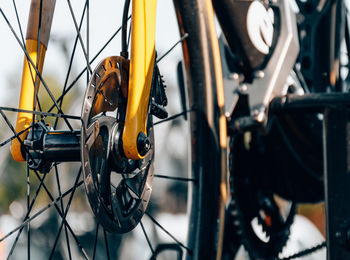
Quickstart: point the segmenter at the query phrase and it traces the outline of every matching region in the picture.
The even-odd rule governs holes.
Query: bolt
[[[239,74],[237,73],[232,73],[231,75],[230,73],[230,78],[234,80],[239,80]]]
[[[247,85],[246,84],[243,84],[239,85],[238,89],[240,93],[246,93],[248,89]]]
[[[235,217],[238,216],[238,210],[232,210],[231,212],[231,216]]]
[[[253,110],[252,115],[254,116],[258,116],[259,115],[259,111],[260,110],[257,109]]]
[[[151,148],[151,142],[149,138],[144,134],[146,133],[140,132],[137,139],[137,148],[140,155],[143,156],[147,154],[147,153]]]
[[[260,71],[256,71],[254,74],[255,77],[259,79],[264,78],[265,75],[263,71],[259,70]]]
[[[242,74],[236,73],[232,73],[228,75],[229,79],[237,81],[240,83],[241,82],[244,80],[244,76]]]

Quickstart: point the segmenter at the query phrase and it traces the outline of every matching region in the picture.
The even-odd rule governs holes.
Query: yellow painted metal
[[[155,55],[155,40],[156,18],[156,12],[157,0],[132,0],[132,18],[131,41],[131,52],[129,76],[128,96],[126,116],[124,129],[122,137],[124,154],[131,159],[139,159],[143,158],[139,153],[137,149],[137,138],[140,132],[147,134],[146,126],[147,122],[148,106],[149,102]]]
[[[35,96],[34,84],[36,76],[36,72],[32,65],[31,66],[26,57],[25,56],[24,60],[21,89],[19,104],[19,109],[32,111],[34,107],[34,94]],[[33,114],[27,113],[19,112],[17,116],[16,127],[15,129],[17,133],[22,131],[29,127],[33,119]],[[22,154],[20,141],[17,139],[13,139],[11,146],[11,153],[14,160],[19,161],[24,161],[25,159]],[[29,39],[26,42],[26,47],[29,55],[31,59],[35,64],[37,60],[37,41]],[[38,70],[41,74],[43,66],[46,50],[45,46],[41,42],[39,48]],[[22,134],[18,137],[23,141],[26,137],[29,131],[27,131]],[[37,77],[37,90],[38,90],[40,81]]]

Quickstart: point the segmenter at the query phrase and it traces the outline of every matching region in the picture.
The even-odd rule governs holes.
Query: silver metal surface
[[[267,65],[264,70],[259,71],[259,75],[264,77],[257,77],[252,84],[247,84],[250,105],[253,117],[260,123],[265,123],[266,119],[267,108],[271,100],[275,97],[280,96],[285,92],[287,87],[286,83],[288,76],[289,76],[297,58],[299,51],[299,45],[296,18],[296,14],[292,11],[288,0],[283,0],[276,2],[275,6],[279,8],[280,26],[280,32],[277,44],[271,57]]]
[[[120,119],[124,110],[120,108],[125,105],[126,100],[122,96],[122,78],[121,73],[122,65],[125,59],[121,57],[112,56],[101,61],[92,74],[91,79],[87,87],[82,109],[81,154],[82,168],[85,187],[91,208],[98,220],[107,231],[117,233],[125,233],[130,231],[138,224],[146,210],[151,194],[152,189],[154,148],[148,152],[144,159],[137,161],[127,160],[119,149],[119,136],[122,132],[123,123]],[[152,147],[154,147],[153,127],[148,127],[148,135],[151,140]]]

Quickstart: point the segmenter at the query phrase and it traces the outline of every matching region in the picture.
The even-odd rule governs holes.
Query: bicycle
[[[167,116],[166,108],[168,97],[158,64],[164,57],[159,57],[154,48],[156,1],[128,1],[118,10],[123,10],[121,19],[122,23],[94,57],[89,56],[93,38],[89,31],[93,14],[93,3],[89,1],[78,3],[65,2],[75,36],[68,64],[66,80],[58,96],[43,75],[44,60],[50,37],[50,32],[54,17],[56,1],[33,0],[30,8],[26,39],[24,39],[22,26],[16,2],[12,2],[15,19],[10,21],[8,13],[0,7],[2,20],[24,54],[22,85],[19,106],[1,106],[0,111],[8,130],[13,133],[2,141],[1,146],[8,147],[11,142],[11,156],[22,164],[10,162],[4,168],[6,173],[12,167],[25,164],[26,195],[15,194],[9,208],[15,216],[22,203],[26,204],[26,212],[17,226],[0,238],[3,244],[8,243],[7,257],[64,258],[127,258],[129,240],[139,235],[129,231],[139,229],[148,248],[143,256],[147,258],[156,258],[165,251],[174,250],[180,259],[184,252],[191,259],[220,258],[226,198],[226,120],[223,114],[223,94],[219,53],[210,1],[175,1],[174,5],[180,30],[180,39],[177,44],[182,42],[185,60],[177,69],[180,75],[186,74],[186,85],[180,80],[182,110],[179,114]],[[155,126],[181,116],[191,124],[191,148],[193,156],[189,176],[175,176],[160,174],[154,171]],[[191,189],[187,200],[189,212],[188,241],[181,241],[167,231],[154,215],[157,211],[157,204],[149,204],[153,178],[186,183]],[[81,115],[71,114],[72,108],[64,108],[64,103],[68,101],[69,95],[78,83],[86,86]],[[120,55],[103,58],[99,55],[118,33],[122,33]],[[79,49],[83,52],[82,58],[86,67],[72,80],[68,75],[74,70],[73,63]],[[76,231],[76,225],[71,225],[78,216],[79,209],[85,214],[90,226],[87,231]],[[171,240],[167,243],[157,246],[151,241],[164,231]],[[85,187],[90,207],[86,203],[81,190],[81,186]],[[8,113],[18,113],[16,127]],[[84,207],[92,209],[97,221],[84,211]],[[151,232],[145,230],[155,227],[161,231]],[[42,240],[44,233],[49,237],[46,241]],[[46,179],[51,179],[52,188]],[[41,214],[51,209],[50,214]],[[119,52],[115,48],[113,56]],[[86,81],[81,79],[86,73]],[[94,230],[88,230],[95,224]],[[198,10],[194,15],[191,10]],[[42,98],[43,91],[47,97]],[[80,11],[74,10],[80,6]],[[81,164],[80,168],[74,162]]]
[[[49,253],[45,257],[69,258],[79,255],[84,258],[107,257],[127,257],[121,250],[130,251],[131,239],[137,237],[129,231],[139,228],[145,237],[144,242],[150,249],[143,257],[155,259],[167,251],[174,251],[180,260],[184,252],[188,259],[219,259],[223,256],[233,257],[237,246],[243,243],[252,258],[275,259],[286,244],[295,210],[295,202],[303,201],[314,202],[323,199],[323,178],[319,173],[322,168],[319,149],[305,145],[305,139],[319,134],[320,118],[313,115],[309,117],[287,114],[296,107],[316,109],[313,103],[316,98],[325,97],[325,105],[340,102],[347,105],[346,94],[336,95],[330,102],[327,95],[308,96],[307,92],[341,91],[340,62],[340,44],[344,37],[342,32],[346,26],[341,1],[325,1],[321,7],[317,1],[298,1],[299,19],[286,0],[266,2],[253,1],[235,2],[224,0],[213,1],[215,11],[226,39],[220,42],[221,55],[228,68],[229,74],[237,83],[235,100],[230,102],[229,114],[225,116],[224,97],[219,46],[215,29],[211,1],[187,0],[173,1],[180,30],[180,38],[176,44],[182,43],[184,62],[177,66],[182,112],[169,117],[166,110],[169,97],[162,78],[161,57],[155,52],[155,1],[133,1],[131,16],[129,16],[130,0],[123,5],[122,24],[106,44],[121,30],[120,56],[99,57],[100,52],[90,59],[90,1],[82,1],[80,22],[76,19],[71,1],[66,1],[76,35],[68,68],[70,73],[76,46],[80,45],[86,68],[68,85],[68,75],[61,95],[56,99],[42,75],[44,55],[48,42],[55,1],[33,0],[29,18],[29,40],[25,43],[21,28],[19,37],[4,11],[0,9],[2,17],[25,54],[23,89],[30,88],[22,96],[19,108],[0,106],[0,113],[13,134],[2,142],[2,147],[12,142],[12,156],[17,160],[26,161],[27,195],[27,211],[20,225],[1,239],[1,241],[18,231],[13,250],[24,228],[26,233],[25,245],[28,259],[35,244],[35,232],[40,233],[33,220],[48,208],[54,207],[61,222],[55,228],[56,236],[53,243],[48,242]],[[155,247],[146,231],[153,226],[144,224],[147,220],[164,231],[163,225],[153,217],[158,205],[149,203],[153,178],[157,177],[186,182],[191,189],[187,199],[190,216],[187,242],[182,242],[165,230],[172,241]],[[191,125],[191,174],[187,177],[158,174],[154,173],[156,125],[182,116]],[[96,231],[76,235],[69,222],[75,217],[69,211],[75,192],[84,184],[92,211],[97,219]],[[63,98],[86,72],[86,89],[80,117],[62,112]],[[58,170],[71,161],[81,162],[81,169],[72,181],[72,187],[62,192]],[[32,207],[43,188],[51,201],[31,216]],[[53,104],[46,109],[42,108],[38,88],[41,84]],[[259,238],[251,223],[256,220],[268,234],[267,238]],[[43,179],[54,178],[58,194],[56,200]],[[331,25],[321,34],[311,25],[315,18],[320,18],[318,25]],[[17,111],[19,120],[15,129],[6,113]],[[276,194],[291,201],[283,213]],[[38,179],[32,201],[29,192],[34,184],[29,181],[32,174]],[[331,40],[318,49],[314,43],[318,38]],[[320,49],[331,54],[331,59],[318,56]],[[100,255],[100,236],[104,242],[105,254]],[[17,24],[21,27],[15,2],[13,1]],[[94,240],[92,248],[85,245],[84,236],[86,240]],[[226,154],[229,146],[229,184]],[[75,196],[78,203],[83,204],[82,196]],[[82,35],[83,19],[87,33]],[[13,203],[11,211],[16,212],[17,203]],[[273,144],[277,139],[281,145],[276,148]],[[273,160],[273,156],[279,157],[279,164]],[[154,230],[152,237],[157,239],[158,233]],[[306,146],[312,156],[304,152]],[[317,135],[312,145],[320,140]],[[129,60],[129,36],[131,44]],[[263,169],[264,175],[256,175]],[[302,93],[301,97],[290,95]],[[227,145],[227,130],[230,140]],[[67,130],[56,130],[58,126]],[[120,236],[107,233],[125,234]],[[74,120],[77,128],[72,127]],[[84,45],[83,36],[87,38]]]

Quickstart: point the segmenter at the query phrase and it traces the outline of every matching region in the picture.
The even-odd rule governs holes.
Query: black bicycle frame
[[[334,92],[347,91],[347,86],[342,84],[340,61],[341,55],[341,45],[345,35],[346,50],[350,49],[348,25],[345,15],[345,6],[343,0],[329,0],[323,1],[315,0],[297,1],[299,9],[298,18],[298,29],[300,48],[298,61],[302,75],[310,91],[319,93],[308,95],[291,97],[286,99],[274,99],[273,106],[280,102],[279,112],[287,113],[299,111],[324,114],[324,132],[323,136],[324,152],[323,156],[327,239],[327,259],[350,259],[350,209],[348,205],[350,194],[350,143],[350,95]],[[239,67],[247,80],[252,80],[253,76],[247,76],[263,66],[266,56],[256,51],[247,41],[248,37],[246,23],[247,10],[252,1],[214,0],[213,4],[223,32],[230,48],[239,59]],[[329,91],[333,94],[324,93]],[[273,112],[274,108],[269,108]]]

